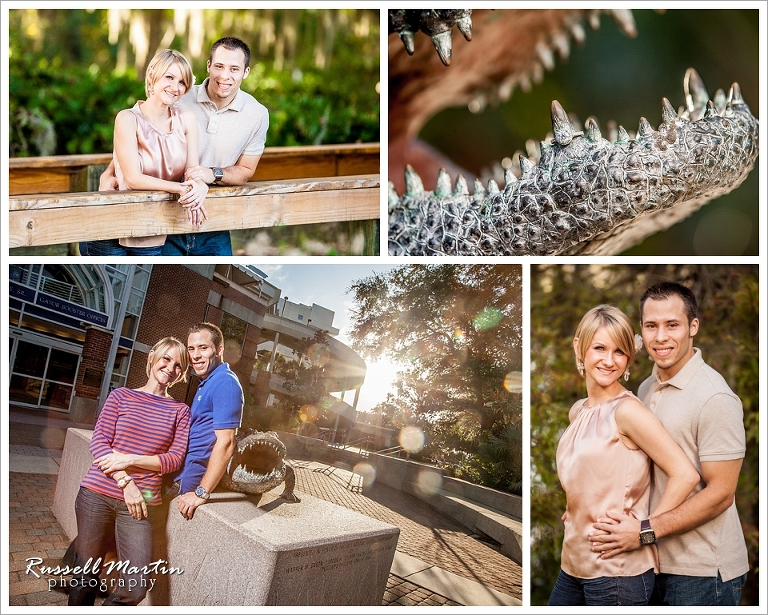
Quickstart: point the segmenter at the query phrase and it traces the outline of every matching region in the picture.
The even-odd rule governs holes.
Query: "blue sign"
[[[88,309],[84,307],[38,291],[35,303],[40,306],[84,321],[88,323],[94,324],[106,327],[108,322],[108,318],[105,314]]]

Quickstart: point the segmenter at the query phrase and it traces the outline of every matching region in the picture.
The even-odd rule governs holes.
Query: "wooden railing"
[[[199,229],[190,225],[175,196],[164,192],[133,191],[103,192],[80,192],[80,186],[98,186],[98,176],[110,159],[109,155],[70,156],[11,159],[9,163],[9,247],[39,246],[124,237],[186,233],[198,231],[231,230],[329,222],[365,221],[366,255],[379,254],[378,229],[380,208],[379,144],[347,145],[283,148],[266,148],[253,179],[244,187],[210,187],[206,202],[209,219]]]
[[[379,173],[379,157],[380,147],[378,143],[366,144],[353,144],[265,148],[256,171],[251,181],[316,177],[327,177]],[[98,175],[111,160],[112,154],[83,155],[15,158],[9,159],[9,195],[81,192],[98,189]],[[96,178],[95,184],[88,181],[89,167],[91,176]]]

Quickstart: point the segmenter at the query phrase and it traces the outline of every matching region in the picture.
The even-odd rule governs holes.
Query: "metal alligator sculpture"
[[[589,119],[584,130],[573,124],[557,100],[551,106],[552,138],[531,152],[530,158],[520,157],[517,177],[510,167],[506,170],[503,190],[492,179],[485,187],[475,179],[473,195],[461,174],[453,185],[446,170],[440,170],[434,190],[426,191],[419,175],[409,164],[405,170],[405,190],[401,197],[391,181],[389,187],[389,254],[394,255],[528,255],[617,254],[648,236],[683,219],[707,202],[738,187],[751,170],[758,154],[758,121],[752,114],[735,82],[727,97],[721,89],[711,98],[695,70],[689,68],[683,81],[686,105],[678,113],[666,98],[662,100],[662,122],[656,129],[643,117],[634,136],[620,126],[612,142],[603,138],[595,119]],[[469,11],[405,11],[400,20],[390,18],[391,30],[398,32],[407,53],[412,53],[417,29],[429,34],[443,64],[451,62],[450,30],[455,24],[469,41],[473,37]],[[626,33],[633,35],[631,16],[622,11],[618,18]],[[430,13],[430,20],[420,19],[422,13]]]
[[[295,483],[295,471],[285,460],[287,449],[274,432],[260,432],[250,428],[237,436],[235,452],[219,484],[222,489],[249,494],[260,495],[285,482],[284,490],[279,497],[294,502],[301,501],[294,493]]]

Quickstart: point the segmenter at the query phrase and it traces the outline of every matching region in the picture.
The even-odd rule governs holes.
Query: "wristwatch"
[[[219,183],[223,178],[224,174],[222,169],[217,167],[210,167],[213,173],[214,177],[213,185],[214,184],[215,185]]]
[[[641,528],[639,536],[641,545],[648,545],[656,543],[656,537],[654,531],[651,527],[649,518],[641,521]]]
[[[205,500],[209,499],[210,495],[210,493],[201,485],[199,485],[194,492],[196,496],[201,498]]]
[[[132,482],[132,478],[129,474],[117,480],[117,485],[118,485],[120,489],[125,489],[126,486],[131,482]]]

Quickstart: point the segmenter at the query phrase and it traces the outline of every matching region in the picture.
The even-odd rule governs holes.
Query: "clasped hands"
[[[123,490],[124,500],[128,510],[132,517],[138,520],[148,516],[147,506],[142,493],[133,480]],[[132,465],[132,456],[117,452],[113,452],[95,459],[96,465],[106,474],[110,476],[115,472],[125,470]]]
[[[598,518],[593,525],[594,530],[588,534],[587,539],[592,543],[591,550],[599,555],[599,559],[607,559],[621,553],[638,549],[642,547],[640,540],[640,520],[632,516],[607,510],[606,517]]]
[[[200,226],[204,221],[208,219],[207,212],[203,204],[205,198],[208,192],[208,186],[202,179],[198,179],[191,175],[185,178],[185,182],[181,182],[182,190],[187,190],[180,194],[179,202],[186,211],[189,222],[195,226]],[[190,174],[188,169],[187,174]]]

